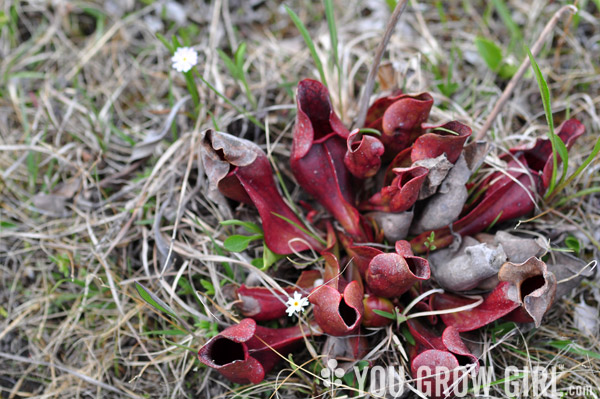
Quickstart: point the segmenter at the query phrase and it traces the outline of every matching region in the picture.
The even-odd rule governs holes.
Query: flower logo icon
[[[341,379],[345,373],[343,369],[338,367],[338,362],[334,359],[330,359],[327,363],[327,367],[322,369],[320,375],[326,380],[322,383],[327,387],[338,387],[342,385]]]

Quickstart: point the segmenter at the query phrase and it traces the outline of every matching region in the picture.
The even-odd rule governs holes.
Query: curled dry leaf
[[[448,161],[446,155],[443,154],[435,158],[428,158],[414,162],[413,166],[421,166],[427,168],[429,172],[421,188],[418,199],[422,200],[430,197],[437,192],[438,188],[442,183],[454,165]]]
[[[437,251],[429,256],[430,265],[433,276],[438,283],[445,289],[453,291],[467,291],[476,288],[483,282],[492,277],[496,276],[501,267],[507,259],[506,255],[503,250],[502,246],[492,246],[485,243],[480,243],[475,239],[471,237],[465,237],[462,241],[461,245],[456,251],[450,248]]]
[[[486,233],[480,233],[475,236],[476,239],[489,245],[501,245],[507,257],[507,260],[514,263],[521,263],[534,256],[539,257],[543,256],[547,250],[547,244],[543,239],[539,238],[534,239],[521,237],[502,231],[498,231],[494,236]]]
[[[397,213],[375,211],[364,214],[366,217],[373,220],[383,231],[384,236],[389,242],[393,242],[405,239],[408,234],[414,214],[413,211],[408,211]]]
[[[468,192],[465,185],[470,177],[471,173],[463,156],[461,156],[452,168],[434,196],[428,200],[418,217],[413,224],[411,232],[415,234],[419,234],[423,232],[440,228],[449,224],[458,219],[459,216],[468,197]]]
[[[539,327],[543,316],[553,303],[556,294],[557,282],[555,275],[548,271],[546,264],[536,257],[531,257],[527,261],[518,264],[510,262],[505,263],[501,268],[498,274],[499,281],[510,282],[512,287],[506,292],[509,299],[522,305],[518,310],[509,316],[516,321],[526,322],[534,320],[536,327]]]
[[[547,262],[548,270],[555,275],[558,282],[556,293],[556,298],[561,298],[570,293],[575,288],[579,286],[583,279],[587,278],[589,279],[593,277],[597,270],[589,268],[585,268],[586,263],[580,259],[568,254],[554,252]]]

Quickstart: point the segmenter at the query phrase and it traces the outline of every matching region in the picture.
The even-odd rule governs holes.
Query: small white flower
[[[172,63],[172,67],[179,72],[188,72],[191,68],[197,64],[198,59],[198,55],[196,51],[192,48],[188,47],[181,47],[176,50],[175,54],[171,57]]]
[[[302,297],[301,293],[295,291],[292,298],[291,296],[286,303],[287,307],[286,311],[289,317],[297,313],[299,314],[304,311],[304,307],[308,306],[308,300],[306,297]]]

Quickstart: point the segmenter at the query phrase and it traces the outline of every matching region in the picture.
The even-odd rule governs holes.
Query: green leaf
[[[557,187],[556,191],[559,192],[563,190],[567,186],[593,161],[600,151],[600,137],[596,142],[594,147],[590,155],[586,159],[568,179]]]
[[[492,41],[482,37],[477,37],[475,40],[475,44],[480,55],[486,63],[491,70],[496,72],[502,63],[503,57],[501,48]]]
[[[205,289],[205,293],[210,296],[215,294],[215,290],[213,284],[209,281],[205,279],[201,279],[200,282],[200,283],[203,287]]]
[[[263,248],[263,263],[262,270],[266,270],[276,262],[281,259],[285,257],[284,255],[280,255],[275,253],[269,249],[265,242]]]
[[[251,222],[247,222],[235,219],[229,219],[231,220],[226,220],[219,223],[223,226],[240,226],[247,230],[249,232],[259,234],[263,234],[263,230],[260,226],[256,224]]]
[[[233,77],[238,80],[241,79],[240,72],[238,67],[232,59],[228,56],[221,50],[217,49],[218,54],[220,58],[221,58],[229,72],[232,76]]]
[[[177,319],[177,317],[173,309],[145,287],[141,284],[135,281],[135,286],[138,293],[143,300],[156,309],[173,317]]]
[[[401,331],[403,335],[406,339],[409,344],[414,346],[415,344],[416,346],[416,342],[414,338],[407,327],[405,326],[403,326]]]
[[[237,235],[233,235],[227,238],[223,243],[223,247],[229,251],[234,252],[241,252],[245,250],[252,241],[257,240],[263,238],[263,234],[258,234],[250,236]]]
[[[246,50],[246,46],[247,47],[245,42],[241,42],[238,47],[234,55],[235,63],[240,70],[243,70],[244,59]]]
[[[549,136],[552,145],[553,161],[552,177],[546,194],[546,197],[552,193],[556,184],[557,166],[557,145],[554,132],[554,123],[551,108],[551,103],[550,92],[546,81],[543,76],[539,67],[529,48],[526,47],[529,58],[536,77],[542,99],[544,109],[549,129]]]
[[[513,77],[518,70],[519,67],[516,65],[505,63],[503,63],[498,71],[498,75],[502,78],[505,79],[509,79]]]
[[[587,195],[600,192],[600,186],[594,186],[596,187],[592,187],[582,190],[581,190],[576,193],[564,198],[557,202],[556,206],[559,207],[565,204],[571,200],[575,198],[581,197]]]
[[[568,171],[568,158],[569,160],[568,150],[565,144],[559,136],[555,134],[554,138],[556,146],[556,150],[561,160],[563,168],[561,176],[560,183],[562,183],[566,179]]]
[[[168,329],[166,330],[155,330],[144,332],[140,335],[146,335],[144,336],[151,335],[163,335],[170,336],[181,335],[185,335],[188,333],[186,332],[181,330],[175,329]]]
[[[314,44],[307,29],[296,13],[292,10],[286,5],[284,5],[285,9],[303,38],[310,52],[314,62],[319,72],[321,81],[326,87],[327,85],[325,75],[322,64],[319,58]]]
[[[459,133],[449,129],[442,127],[437,127],[432,130],[437,130],[452,134],[453,135],[459,136],[460,135]]]
[[[326,17],[328,25],[333,55],[333,60],[335,65],[339,70],[338,61],[338,41],[336,25],[334,15],[333,4],[332,0],[324,0]]]
[[[382,136],[382,134],[379,130],[372,128],[361,128],[360,130],[359,128],[359,133],[366,134],[373,134],[380,137]]]
[[[509,9],[503,0],[491,0],[497,10],[498,13],[506,26],[510,32],[511,36],[511,41],[513,44],[521,42],[523,37],[520,29],[518,25],[514,21],[512,17]]]
[[[172,53],[174,53],[175,50],[174,49],[170,42],[161,34],[160,33],[156,33],[156,36],[159,41]]]
[[[577,238],[571,235],[565,239],[565,245],[575,253],[579,253],[581,248],[581,244]]]
[[[590,351],[582,348],[578,345],[569,340],[558,340],[556,341],[552,341],[547,344],[550,346],[559,349],[565,349],[570,352],[580,355],[589,357],[597,359],[600,359],[600,354],[596,352]]]
[[[381,316],[392,320],[396,320],[397,318],[395,313],[392,313],[377,309],[373,309],[373,312],[376,314]]]

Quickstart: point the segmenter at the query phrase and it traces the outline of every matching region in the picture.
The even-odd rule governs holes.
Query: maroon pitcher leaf
[[[502,282],[490,293],[485,297],[483,302],[473,309],[440,315],[444,323],[455,328],[460,332],[471,331],[484,326],[508,314],[520,306],[518,302],[511,300],[508,294],[511,288],[511,284],[507,282]],[[476,303],[476,299],[468,298],[452,294],[436,294],[433,299],[432,303],[435,310],[444,310],[456,308]]]
[[[363,299],[364,309],[364,313],[362,321],[362,325],[366,327],[383,327],[391,324],[393,320],[376,313],[375,310],[381,311],[394,314],[394,306],[390,300],[373,295],[366,294]]]
[[[295,290],[292,288],[286,288],[284,293],[272,290],[265,287],[248,287],[243,284],[236,290],[238,300],[235,304],[238,309],[243,316],[251,318],[258,321],[273,320],[285,316],[287,307],[286,302],[288,298]]]
[[[333,111],[327,89],[320,83],[313,80],[305,79],[299,83],[297,97],[297,115],[293,134],[294,138],[292,148],[290,161],[292,171],[298,183],[302,187],[327,209],[353,238],[359,241],[369,241],[370,233],[358,211],[354,206],[354,191],[351,186],[353,178],[344,165],[344,158],[346,151],[346,142],[349,132],[341,123]]]
[[[429,279],[430,275],[430,270],[427,260],[423,258],[411,256],[404,257],[395,253],[384,253],[374,257],[370,263],[366,275],[366,283],[370,290],[376,295],[388,298],[400,296],[411,288],[415,282]]]
[[[251,383],[256,384],[262,381],[266,373],[276,365],[281,358],[278,353],[284,356],[301,343],[306,335],[319,335],[320,331],[310,328],[297,326],[286,328],[274,329],[258,326],[253,319],[244,319],[238,324],[227,328],[204,344],[198,352],[200,362],[216,370],[232,382],[243,384]]]
[[[471,128],[457,121],[453,121],[437,126],[425,126],[429,131],[416,139],[411,152],[411,158],[413,162],[431,158],[435,158],[443,154],[445,154],[449,162],[454,163],[457,161],[463,149],[464,144],[472,132]]]
[[[454,392],[460,388],[455,384],[467,384],[469,380],[464,378],[465,374],[477,375],[479,368],[479,361],[467,348],[456,329],[452,327],[447,327],[440,337],[419,323],[409,323],[409,329],[418,343],[416,350],[411,350],[411,373],[417,388],[432,398],[441,398],[452,397]],[[464,392],[465,385],[459,391]]]
[[[368,201],[364,202],[360,205],[360,210],[379,211],[392,212],[396,213],[406,211],[415,203],[418,198],[420,189],[428,173],[426,168],[418,166],[404,169],[398,168],[393,170],[396,176],[390,185],[384,188],[378,193],[372,196]]]
[[[421,125],[426,121],[433,105],[433,98],[427,93],[422,93],[417,95],[402,95],[386,109],[381,119],[382,141],[385,147],[385,156],[388,160],[392,158],[401,151],[410,146],[424,131]]]
[[[381,132],[381,119],[388,108],[396,101],[403,96],[402,91],[398,89],[390,95],[378,99],[369,107],[366,118],[365,122],[365,126],[371,128],[378,128]]]
[[[228,134],[210,130],[205,131],[202,140],[202,157],[205,169],[211,183],[211,191],[217,188],[224,195],[235,200],[255,204],[262,221],[266,245],[274,252],[280,254],[287,254],[312,248],[319,251],[322,247],[319,242],[296,226],[304,225],[284,201],[277,189],[269,162],[264,152],[255,144],[247,140],[241,139]],[[276,215],[280,215],[295,223],[295,225],[283,219]]]
[[[313,314],[317,323],[325,333],[336,336],[342,336],[347,335],[355,331],[360,324],[364,313],[363,298],[363,293],[359,283],[356,281],[352,281],[347,285],[342,293],[336,289],[328,285],[323,285],[315,288],[309,297],[309,300],[314,306]]]
[[[344,163],[348,170],[356,177],[360,179],[364,179],[375,175],[381,166],[381,157],[384,152],[384,147],[380,140],[372,136],[362,134],[357,129],[350,133],[347,142],[347,150],[344,159]]]
[[[229,327],[205,343],[199,351],[198,355],[200,362],[218,371],[224,376],[233,382],[244,384],[249,382],[254,384],[258,383],[264,379],[265,371],[262,365],[255,358],[250,356],[247,343],[253,337],[256,330],[256,324],[254,320],[250,319],[244,319],[237,325]]]

